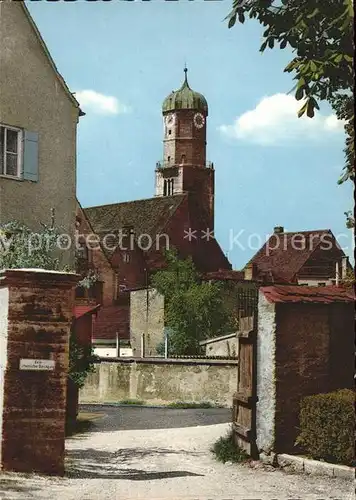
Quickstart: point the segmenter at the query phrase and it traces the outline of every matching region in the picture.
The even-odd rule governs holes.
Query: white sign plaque
[[[20,359],[20,364],[19,369],[21,370],[36,371],[53,371],[55,367],[55,362],[54,360],[42,359]]]

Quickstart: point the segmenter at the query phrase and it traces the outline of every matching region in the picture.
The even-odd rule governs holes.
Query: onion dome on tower
[[[166,98],[163,103],[162,108],[163,113],[184,109],[189,109],[203,111],[207,117],[208,113],[208,105],[205,97],[201,94],[192,90],[188,84],[187,75],[187,69],[186,66],[184,70],[185,74],[184,81],[180,89],[176,91],[172,91]]]

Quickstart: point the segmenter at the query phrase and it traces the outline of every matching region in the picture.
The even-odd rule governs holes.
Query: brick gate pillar
[[[68,363],[69,336],[74,304],[74,290],[78,275],[40,270],[0,270],[0,469],[21,472],[37,472],[60,475],[64,473],[65,406]]]

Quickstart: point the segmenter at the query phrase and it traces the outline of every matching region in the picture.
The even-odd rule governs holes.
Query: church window
[[[80,286],[77,286],[75,290],[75,295],[76,299],[85,298],[85,288]]]
[[[163,196],[170,196],[174,194],[174,179],[165,179],[163,185]]]
[[[186,160],[186,155],[183,154],[181,158],[181,163],[184,164]]]
[[[129,263],[130,261],[130,255],[128,253],[124,252],[123,255],[123,262],[125,263]]]
[[[169,130],[168,131],[168,135],[171,135],[171,132],[173,131]]]

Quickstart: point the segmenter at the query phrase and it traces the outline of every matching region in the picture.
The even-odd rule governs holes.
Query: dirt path
[[[348,500],[353,498],[353,485],[343,480],[288,474],[278,470],[267,470],[261,466],[255,468],[239,465],[225,465],[216,462],[209,451],[210,446],[229,429],[229,424],[205,425],[207,426],[161,429],[142,429],[99,432],[93,432],[67,440],[68,457],[67,462],[67,476],[63,478],[50,478],[9,474],[0,475],[0,500],[56,499],[65,500],[138,499],[155,500],[161,499],[191,500],[245,500],[249,499],[274,500],[294,500],[298,499],[323,500],[329,499]]]

